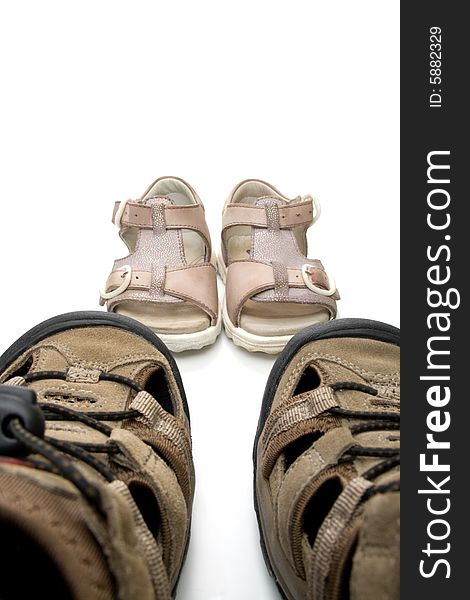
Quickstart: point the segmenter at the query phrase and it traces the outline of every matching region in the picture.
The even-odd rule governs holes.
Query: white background
[[[342,298],[339,307],[342,316],[369,317],[399,325],[399,172],[398,1],[355,1],[153,1],[83,0],[79,1],[0,1],[0,143],[1,269],[0,284],[1,352],[35,323],[61,312],[97,308],[98,289],[108,274],[114,258],[126,252],[110,220],[114,201],[139,196],[151,181],[160,175],[178,175],[188,180],[203,198],[214,243],[218,246],[221,206],[233,185],[247,176],[267,179],[287,195],[312,193],[320,198],[324,214],[310,232],[310,256],[320,258],[336,279]],[[177,597],[194,600],[278,598],[277,592],[263,564],[252,502],[252,446],[263,389],[274,359],[237,349],[223,335],[213,348],[177,357],[190,403],[197,479],[192,540]]]

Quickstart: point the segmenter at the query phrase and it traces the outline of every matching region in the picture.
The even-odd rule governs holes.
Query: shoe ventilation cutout
[[[166,375],[164,369],[159,368],[151,374],[146,383],[144,389],[147,392],[155,398],[163,409],[174,416],[175,412],[175,409],[171,393]]]
[[[161,513],[159,505],[154,493],[149,486],[139,481],[132,481],[128,483],[129,491],[143,518],[148,528],[156,540],[160,532],[161,524]]]
[[[308,538],[309,543],[313,546],[319,529],[332,507],[343,490],[343,485],[341,479],[337,476],[333,476],[324,481],[317,490],[306,505],[303,516],[303,528]]]
[[[285,447],[284,452],[283,451],[284,459],[284,467],[286,471],[295,461],[299,457],[324,435],[324,432],[316,431],[315,432],[307,434],[297,439]]]
[[[297,395],[317,389],[322,383],[321,380],[320,375],[315,367],[309,365],[303,372],[295,389],[293,395]]]

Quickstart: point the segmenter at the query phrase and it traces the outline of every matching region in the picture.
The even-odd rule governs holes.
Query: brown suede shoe
[[[86,312],[66,314],[42,323],[21,337],[0,359],[0,391],[0,563],[2,567],[2,600],[35,597],[52,599],[121,600],[168,599],[173,595],[188,544],[194,481],[188,409],[182,384],[176,365],[163,343],[147,328],[131,319],[111,314]]]
[[[394,600],[399,598],[399,400],[399,330],[383,323],[358,319],[340,319],[308,328],[294,337],[275,363],[267,384],[254,449],[255,483],[255,501],[265,561],[283,596],[290,600]]]

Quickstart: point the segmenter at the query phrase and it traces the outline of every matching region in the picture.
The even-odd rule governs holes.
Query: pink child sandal
[[[219,273],[226,284],[226,292],[223,310],[223,318],[225,330],[234,343],[250,351],[259,351],[273,354],[280,352],[295,333],[312,324],[333,319],[337,316],[336,301],[339,297],[334,280],[327,275],[320,261],[307,258],[306,229],[318,219],[320,212],[319,204],[309,196],[289,199],[268,183],[258,180],[245,180],[236,187],[225,204],[223,212],[222,250],[218,260]]]
[[[139,200],[115,203],[113,221],[119,229],[120,236],[129,249],[129,255],[116,261],[100,298],[100,305],[107,304],[108,311],[134,318],[151,328],[173,352],[197,349],[214,343],[221,329],[217,292],[216,269],[211,260],[212,256],[210,237],[205,219],[204,206],[195,191],[183,180],[175,177],[162,177],[154,182]]]

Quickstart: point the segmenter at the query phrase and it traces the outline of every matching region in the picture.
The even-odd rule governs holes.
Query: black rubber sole
[[[275,573],[269,558],[262,529],[256,492],[257,452],[257,446],[281,379],[286,369],[294,357],[304,345],[319,340],[338,338],[360,338],[376,340],[400,346],[400,330],[393,326],[374,320],[345,318],[330,321],[308,327],[297,334],[290,340],[275,362],[268,378],[263,398],[253,450],[254,477],[253,482],[254,505],[257,519],[263,556],[268,570],[274,580],[283,599],[288,600],[276,577]]]
[[[190,420],[189,409],[181,377],[175,361],[165,344],[156,336],[154,332],[136,320],[118,314],[95,311],[81,311],[62,314],[47,320],[35,326],[23,335],[0,356],[0,374],[20,356],[32,346],[54,334],[71,329],[106,326],[119,328],[139,336],[152,344],[167,359],[178,386],[186,415]]]

